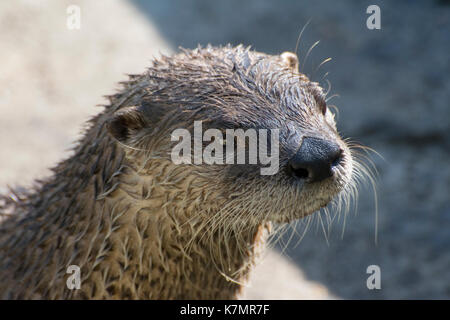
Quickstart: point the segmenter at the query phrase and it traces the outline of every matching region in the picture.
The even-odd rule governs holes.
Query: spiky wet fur
[[[144,75],[131,76],[120,93],[110,97],[110,104],[97,116],[91,120],[83,137],[75,148],[73,156],[57,165],[47,180],[37,182],[33,190],[22,193],[12,190],[10,195],[0,198],[3,221],[0,227],[0,298],[35,298],[58,299],[72,298],[163,299],[225,299],[237,297],[270,232],[272,222],[289,222],[309,215],[327,204],[343,190],[337,201],[339,206],[357,191],[352,180],[353,162],[350,150],[331,125],[327,124],[320,113],[325,103],[321,88],[301,74],[282,65],[280,58],[250,51],[240,47],[201,48],[156,60]],[[345,153],[342,165],[332,180],[311,186],[286,177],[283,172],[263,178],[252,171],[236,175],[219,165],[174,165],[168,156],[172,146],[167,140],[172,129],[190,127],[195,119],[206,119],[216,124],[221,121],[238,122],[245,127],[256,123],[258,127],[283,126],[290,121],[295,125],[286,129],[282,138],[286,140],[295,132],[319,134],[339,142]],[[144,104],[152,110],[151,117],[142,120],[142,130],[138,130],[126,141],[115,141],[107,131],[107,123],[119,110]],[[66,285],[66,270],[69,265],[81,266],[81,290],[69,290]],[[289,156],[288,143],[280,147],[286,152],[279,165],[285,164]]]

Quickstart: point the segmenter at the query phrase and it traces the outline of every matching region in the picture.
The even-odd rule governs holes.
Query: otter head
[[[322,88],[299,72],[297,56],[291,52],[276,56],[254,52],[240,46],[220,48],[207,47],[181,53],[155,61],[150,69],[131,84],[137,98],[120,107],[110,118],[107,125],[110,133],[126,150],[128,161],[145,180],[163,176],[162,183],[177,191],[178,197],[189,208],[194,205],[211,213],[220,214],[223,221],[243,222],[253,224],[271,221],[278,222],[289,222],[309,215],[328,204],[347,188],[352,179],[353,163],[350,149],[338,134],[333,113],[328,109]]]

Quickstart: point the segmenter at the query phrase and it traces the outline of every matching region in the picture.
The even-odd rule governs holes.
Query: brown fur
[[[237,296],[270,231],[272,222],[288,222],[308,215],[329,203],[336,195],[350,184],[353,163],[349,149],[339,137],[330,114],[322,115],[326,105],[321,88],[296,70],[298,64],[294,55],[270,56],[239,47],[208,47],[157,59],[145,74],[130,77],[121,92],[113,96],[104,111],[90,121],[89,127],[70,158],[57,165],[47,180],[37,182],[35,189],[21,194],[16,191],[2,198],[0,212],[4,217],[0,227],[0,298],[43,299],[87,298],[102,299],[229,299]],[[284,153],[279,165],[285,164],[291,152],[290,145],[299,148],[287,140],[295,130],[300,135],[307,133],[332,139],[340,144],[346,155],[337,177],[314,185],[302,185],[288,178],[282,170],[277,175],[261,177],[252,168],[214,165],[173,165],[169,156],[171,148],[170,133],[174,128],[190,128],[195,119],[202,119],[212,127],[277,127],[284,127],[281,147]],[[66,286],[66,270],[69,265],[81,266],[81,290],[69,290]]]

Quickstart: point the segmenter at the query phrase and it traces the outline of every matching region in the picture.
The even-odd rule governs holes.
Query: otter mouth
[[[326,207],[338,196],[341,191],[339,191],[334,194],[332,194],[325,196],[321,195],[317,197],[312,199],[310,197],[309,201],[304,202],[299,205],[298,211],[293,214],[293,218],[291,221],[293,220],[300,219],[304,218],[315,213],[321,209]]]
[[[321,209],[327,207],[335,200],[342,196],[346,191],[347,186],[351,179],[351,165],[346,161],[342,161],[339,165],[333,167],[329,177],[318,181],[313,182],[307,177],[300,177],[289,174],[289,167],[287,175],[288,179],[285,193],[287,196],[285,205],[290,210],[277,210],[270,215],[270,220],[277,223],[287,223],[304,218],[315,213]],[[340,152],[339,157],[343,157],[342,152]]]
[[[229,167],[227,179],[224,181],[228,191],[226,198],[240,206],[246,206],[254,218],[253,222],[270,221],[276,223],[289,223],[306,217],[326,207],[335,200],[342,196],[351,180],[352,164],[351,157],[346,151],[338,150],[335,156],[330,157],[330,165],[322,164],[324,169],[312,166],[307,163],[295,172],[291,169],[292,163],[282,162],[278,174],[269,176],[261,176],[257,170],[258,166],[233,165]],[[308,175],[298,176],[302,170],[309,171]],[[322,169],[323,173],[316,173]]]

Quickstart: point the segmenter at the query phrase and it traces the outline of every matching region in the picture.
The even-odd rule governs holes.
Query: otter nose
[[[336,143],[319,138],[305,137],[300,148],[294,156],[289,162],[289,170],[293,176],[303,179],[307,179],[308,182],[317,182],[332,176],[333,174],[332,168],[340,163],[342,156],[342,150]]]

